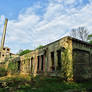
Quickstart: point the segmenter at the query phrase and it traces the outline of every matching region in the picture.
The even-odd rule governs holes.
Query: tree
[[[83,41],[87,41],[88,37],[88,32],[87,28],[83,27],[80,27],[76,28],[75,30],[75,28],[71,30],[70,35],[71,36],[75,38],[79,39]]]
[[[41,45],[36,48],[37,49],[39,49],[43,47],[43,45]]]
[[[32,50],[27,49],[25,50],[19,50],[19,54],[18,52],[19,56],[21,56],[28,53],[32,51]]]
[[[92,44],[92,34],[91,34],[89,35],[88,36],[88,42]]]

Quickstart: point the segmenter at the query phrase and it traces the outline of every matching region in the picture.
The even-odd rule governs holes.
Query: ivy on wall
[[[67,47],[62,54],[62,66],[63,64],[62,69],[62,75],[63,73],[62,77],[63,76],[65,80],[71,79],[72,77],[72,72],[74,72],[70,69],[72,69],[72,60],[71,51],[69,47]]]
[[[4,67],[0,67],[0,77],[6,76],[7,75],[7,71]]]
[[[8,68],[8,72],[12,74],[18,72],[18,62],[10,61],[9,60]]]

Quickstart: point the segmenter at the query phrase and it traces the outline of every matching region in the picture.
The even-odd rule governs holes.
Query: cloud
[[[64,0],[64,2],[67,6],[67,4],[71,4],[75,3],[76,0],[65,0],[67,1]]]
[[[92,17],[91,19],[92,13],[92,4],[91,2],[80,8],[80,4],[81,6],[83,2],[82,0],[50,0],[46,7],[44,8],[41,3],[41,2],[34,5],[26,9],[23,9],[20,13],[17,19],[11,20],[9,20],[8,25],[6,39],[6,43],[5,45],[11,48],[11,51],[16,53],[20,49],[33,49],[42,44],[43,45],[44,45],[59,39],[70,32],[71,29],[76,27],[83,26],[87,27],[90,33],[91,33],[92,28],[91,23],[92,25]],[[44,10],[44,12],[45,13],[41,14],[36,13],[42,10]],[[75,7],[76,2],[77,3],[80,3],[79,6]],[[71,5],[72,7],[68,6]],[[2,19],[4,19],[3,17]]]

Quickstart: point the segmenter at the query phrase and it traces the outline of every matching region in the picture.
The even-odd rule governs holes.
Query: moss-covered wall
[[[16,62],[20,61],[20,73],[29,74],[36,76],[38,74],[40,74],[59,76],[64,79],[69,80],[73,80],[77,74],[75,73],[80,74],[78,73],[77,68],[79,69],[79,61],[83,62],[85,61],[86,62],[82,64],[85,64],[81,70],[82,71],[84,71],[86,69],[88,72],[89,70],[88,75],[90,77],[85,76],[86,75],[86,72],[84,76],[84,77],[88,78],[87,79],[92,76],[92,72],[91,72],[92,70],[91,66],[92,62],[92,47],[89,45],[85,43],[78,40],[77,41],[70,37],[65,37],[61,39],[52,43],[42,47],[43,48],[37,49],[29,53],[19,57],[14,59]],[[38,65],[38,56],[39,58],[39,69],[37,69]],[[84,55],[86,57],[84,57],[80,55]],[[78,76],[80,77],[80,75],[78,75],[77,78],[78,78]],[[80,58],[83,57],[83,59]],[[80,51],[85,51],[83,52]],[[53,54],[52,56],[50,55]],[[58,58],[60,57],[61,59]],[[42,67],[43,64],[43,69]],[[81,61],[82,59],[83,61]],[[60,63],[61,65],[59,65]],[[60,66],[60,68],[58,67]],[[91,73],[89,73],[90,71]],[[85,53],[86,52],[88,53]]]
[[[84,44],[86,43],[80,43],[79,41],[79,43],[75,41],[73,41],[73,65],[74,79],[77,80],[85,80],[92,79],[92,65],[91,67],[92,63],[91,55],[92,51],[92,46],[90,45]]]

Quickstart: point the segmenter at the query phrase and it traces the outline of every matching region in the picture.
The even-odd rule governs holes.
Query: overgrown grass
[[[0,85],[1,89],[0,87],[0,92],[92,92],[92,84],[91,80],[90,82],[79,83],[73,82],[67,82],[63,81],[59,78],[54,78],[48,77],[50,78],[44,77],[37,77],[33,79],[31,79],[28,75],[28,77],[26,76],[22,77],[24,76],[18,77],[19,76],[15,77],[11,77],[0,79],[0,83],[3,83],[3,86]]]

